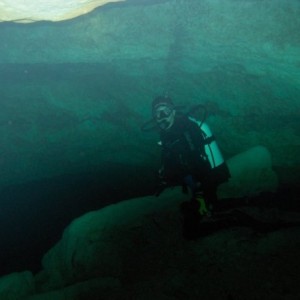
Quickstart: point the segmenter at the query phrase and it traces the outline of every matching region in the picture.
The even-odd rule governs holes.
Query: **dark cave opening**
[[[57,177],[37,180],[30,182],[8,186],[0,190],[1,205],[0,216],[1,227],[0,236],[2,243],[0,250],[0,276],[11,272],[29,270],[35,273],[41,269],[41,258],[61,237],[63,231],[70,223],[74,219],[90,211],[100,209],[107,205],[131,198],[153,194],[155,189],[154,176],[142,167],[126,167],[126,176],[119,170],[125,170],[119,165],[102,166],[101,170],[88,173],[62,175]]]

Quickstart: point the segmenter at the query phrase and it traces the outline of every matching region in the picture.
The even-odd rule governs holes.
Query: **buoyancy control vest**
[[[173,177],[177,178],[185,172],[192,168],[194,172],[200,173],[200,178],[207,177],[208,173],[217,179],[216,182],[221,183],[228,180],[230,176],[228,168],[218,145],[207,123],[204,122],[206,118],[206,109],[204,105],[198,104],[190,107],[184,106],[176,106],[176,120],[183,121],[183,127],[179,125],[181,122],[174,124],[176,128],[171,128],[166,132],[160,131],[160,141],[157,143],[162,147],[162,169],[166,169],[164,173],[168,173]],[[147,132],[159,129],[154,119],[145,122],[141,127],[142,131]],[[169,166],[169,172],[167,172],[167,168],[163,168]],[[184,156],[189,158],[184,160]],[[182,170],[177,172],[178,168]],[[179,129],[179,133],[175,131]]]
[[[162,130],[160,134],[162,150],[162,164],[164,168],[164,176],[170,181],[174,182],[182,180],[186,175],[192,175],[201,180],[205,178],[211,169],[210,163],[207,155],[205,151],[205,133],[199,128],[198,124],[191,120],[185,114],[177,114],[173,126],[167,131]]]
[[[228,178],[227,168],[222,154],[216,141],[208,125],[202,121],[201,122],[194,118],[183,114],[177,114],[174,125],[167,131],[161,131],[162,161],[162,166],[164,166],[164,173],[167,179],[173,182],[178,182],[184,177],[188,175],[194,176],[201,182],[213,177],[218,182],[222,182]]]

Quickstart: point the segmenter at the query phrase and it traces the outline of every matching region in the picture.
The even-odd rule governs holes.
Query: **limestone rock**
[[[161,197],[152,196],[133,199],[109,206],[97,211],[90,212],[72,222],[65,230],[62,239],[43,257],[43,271],[36,277],[42,291],[52,290],[66,286],[76,282],[86,280],[91,277],[116,277],[124,276],[127,264],[137,265],[146,258],[145,249],[152,246],[154,251],[163,251],[163,247],[158,246],[157,243],[167,244],[174,234],[180,236],[180,231],[178,204],[186,198],[182,194],[180,188],[165,191]],[[160,228],[164,222],[164,211],[171,212],[176,215],[173,226],[169,228]],[[129,252],[132,257],[127,258]],[[153,256],[157,255],[152,251]]]
[[[61,241],[46,254],[43,259],[43,271],[37,276],[43,291],[60,288],[75,282],[88,279],[91,274],[95,277],[119,277],[124,271],[124,265],[130,252],[136,264],[139,260],[140,253],[145,253],[144,246],[160,249],[156,243],[164,244],[168,248],[168,240],[172,240],[175,234],[180,239],[181,228],[180,223],[179,207],[180,203],[191,196],[182,194],[180,187],[164,191],[160,197],[150,197],[132,199],[106,207],[98,211],[88,213],[72,222],[69,227],[65,230]],[[228,163],[232,176],[231,181],[221,188],[220,197],[230,196],[238,197],[248,192],[253,195],[255,193],[272,190],[276,185],[276,176],[271,170],[271,160],[268,150],[260,145],[232,158]],[[170,221],[173,225],[164,228],[165,211],[173,216]],[[131,249],[134,243],[136,249]],[[155,234],[154,240],[150,237]],[[146,259],[144,256],[141,260]]]
[[[24,271],[24,272],[17,273],[12,273],[6,276],[0,278],[0,299],[3,300],[11,300],[22,299],[23,297],[28,295],[34,292],[34,284],[33,277],[32,273],[28,271]]]
[[[26,300],[62,300],[79,299],[83,299],[83,294],[85,299],[98,299],[95,297],[101,296],[102,299],[112,299],[110,295],[115,293],[120,289],[120,284],[119,280],[112,278],[93,278],[86,281],[75,284],[62,289],[57,290],[44,293],[40,293],[26,298]]]
[[[181,217],[179,207],[182,201],[189,199],[189,195],[184,195],[179,187],[165,190],[159,197],[150,196],[141,198],[132,199],[108,206],[100,210],[90,212],[74,220],[65,230],[61,239],[43,258],[43,270],[32,279],[31,273],[12,274],[0,280],[0,295],[3,300],[18,299],[37,300],[57,299],[62,300],[81,299],[95,299],[100,295],[104,299],[177,299],[179,295],[184,295],[188,298],[219,299],[224,296],[224,290],[234,291],[238,283],[239,289],[238,293],[244,299],[250,300],[271,292],[274,298],[283,291],[283,287],[288,283],[290,287],[287,292],[297,295],[299,291],[295,283],[298,277],[298,267],[293,270],[296,255],[286,255],[286,251],[298,253],[299,228],[293,228],[264,235],[254,235],[251,228],[237,228],[230,230],[219,230],[217,234],[210,234],[201,238],[196,242],[185,241],[182,237]],[[271,187],[272,177],[270,156],[266,148],[257,146],[232,158],[229,162],[232,178],[228,185],[236,187],[232,190],[238,194],[247,190],[251,186],[253,191],[268,191]],[[284,275],[285,281],[272,275],[282,274],[273,270],[282,267],[276,255],[284,257],[283,266],[288,266]],[[287,221],[299,224],[300,214],[295,213],[293,217],[282,212],[287,217]],[[266,216],[270,219],[270,214],[261,217],[261,211],[256,212],[248,209],[244,212],[260,219]],[[261,261],[269,260],[269,265],[280,264],[273,269],[262,267]],[[209,285],[216,277],[221,286]],[[200,282],[199,290],[195,290],[195,283],[199,284],[199,278],[204,278]],[[251,277],[251,292],[249,292],[249,266]],[[232,269],[233,264],[239,265],[238,270]],[[272,286],[261,285],[268,280]],[[272,287],[281,286],[278,291]]]
[[[91,11],[97,7],[112,2],[116,2],[123,1],[125,0],[98,0],[94,1],[88,0],[83,1],[77,0],[66,0],[62,1],[58,0],[45,1],[41,0],[28,1],[12,0],[0,0],[0,21],[11,21],[23,23],[46,20],[49,21],[60,21],[70,19],[87,13]]]
[[[227,162],[231,175],[230,181],[220,186],[218,192],[221,197],[238,197],[253,196],[265,191],[272,192],[276,190],[278,183],[278,179],[276,174],[272,169],[271,153],[264,146],[256,146],[229,159]]]

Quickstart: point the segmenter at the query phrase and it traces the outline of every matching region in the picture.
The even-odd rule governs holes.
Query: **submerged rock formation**
[[[73,0],[66,0],[62,1],[58,0],[45,1],[37,0],[24,1],[10,0],[1,0],[0,3],[1,10],[0,11],[0,22],[7,21],[11,21],[21,23],[28,23],[38,21],[59,21],[71,19],[78,16],[88,13],[97,7],[104,5],[108,3],[114,2],[125,1],[123,0],[98,0],[94,1],[88,0],[83,1]]]
[[[193,241],[182,239],[182,218],[179,207],[182,202],[188,200],[190,196],[182,194],[179,188],[163,191],[159,198],[152,196],[127,200],[84,215],[74,220],[65,230],[60,241],[44,256],[42,263],[43,269],[33,276],[29,271],[9,275],[0,279],[0,295],[2,300],[19,299],[36,300],[59,299],[63,300],[82,299],[179,299],[183,298],[192,299],[216,299],[240,297],[247,300],[259,298],[266,293],[271,299],[287,295],[296,297],[300,295],[298,281],[300,262],[297,254],[300,248],[299,240],[300,228],[300,211],[292,213],[282,210],[279,215],[275,203],[263,204],[258,210],[250,203],[243,207],[235,209],[237,213],[227,212],[228,216],[234,216],[235,225],[220,227],[207,234],[200,229],[198,239]],[[274,175],[269,164],[267,151],[260,146],[232,159],[228,166],[242,177],[249,175],[249,171],[255,168],[252,162],[247,165],[244,159],[252,155],[258,157],[261,163],[256,165],[255,179],[251,181],[253,192],[268,191]],[[240,179],[233,174],[230,185],[234,186]],[[218,218],[217,213],[206,225],[214,225]],[[242,194],[245,190],[241,189],[238,193]],[[264,187],[261,181],[267,182]],[[226,202],[230,199],[219,199]],[[241,180],[237,186],[241,187]]]
[[[27,272],[9,275],[0,279],[0,295],[3,300],[17,299],[38,300],[59,299],[63,300],[80,299],[176,299],[187,298],[216,299],[240,297],[247,300],[256,299],[266,295],[272,299],[283,297],[299,298],[300,292],[298,283],[300,262],[298,254],[300,248],[299,239],[300,227],[285,226],[265,231],[265,227],[237,226],[222,229],[193,241],[183,240],[181,233],[181,217],[177,206],[185,199],[177,188],[163,193],[159,198],[149,197],[134,199],[106,207],[102,210],[91,212],[73,221],[64,232],[62,238],[43,258],[43,270],[34,276]],[[300,212],[289,215],[282,210],[280,215],[274,215],[272,220],[300,221]],[[252,215],[259,220],[264,220],[262,207],[258,212],[251,210]],[[246,210],[242,211],[244,219],[250,212]],[[267,214],[270,222],[270,209],[264,209]]]

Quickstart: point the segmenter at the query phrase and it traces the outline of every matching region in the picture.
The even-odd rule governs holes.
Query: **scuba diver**
[[[156,194],[158,196],[167,186],[182,186],[184,193],[190,192],[192,196],[190,201],[182,203],[181,208],[184,217],[183,230],[183,235],[188,239],[192,239],[196,237],[199,226],[202,220],[210,217],[217,204],[217,189],[218,185],[228,180],[230,176],[229,170],[225,162],[218,146],[207,124],[192,117],[192,110],[188,113],[184,113],[177,108],[170,97],[160,96],[154,99],[152,103],[152,124],[158,128],[160,133],[161,159],[161,166],[158,172],[159,188]],[[194,108],[194,110],[199,109],[199,105]]]
[[[171,98],[164,96],[159,96],[152,101],[152,119],[142,126],[142,131],[149,131],[153,129],[158,129],[160,134],[161,158],[161,166],[158,172],[158,184],[157,197],[166,187],[182,186],[184,193],[191,192],[191,199],[182,203],[180,207],[183,217],[183,237],[189,240],[195,239],[218,230],[235,226],[243,226],[250,227],[258,232],[266,232],[294,226],[300,226],[300,214],[298,219],[289,216],[288,211],[284,212],[281,208],[283,204],[282,195],[275,201],[273,195],[252,198],[228,199],[224,201],[217,201],[217,189],[220,184],[226,182],[230,177],[230,172],[214,137],[205,121],[206,109],[201,105],[196,105],[184,113],[184,107],[175,106]],[[259,214],[253,216],[253,208],[259,208]],[[267,219],[261,218],[264,206]],[[204,114],[199,118],[199,110]],[[250,213],[246,210],[250,206]]]

